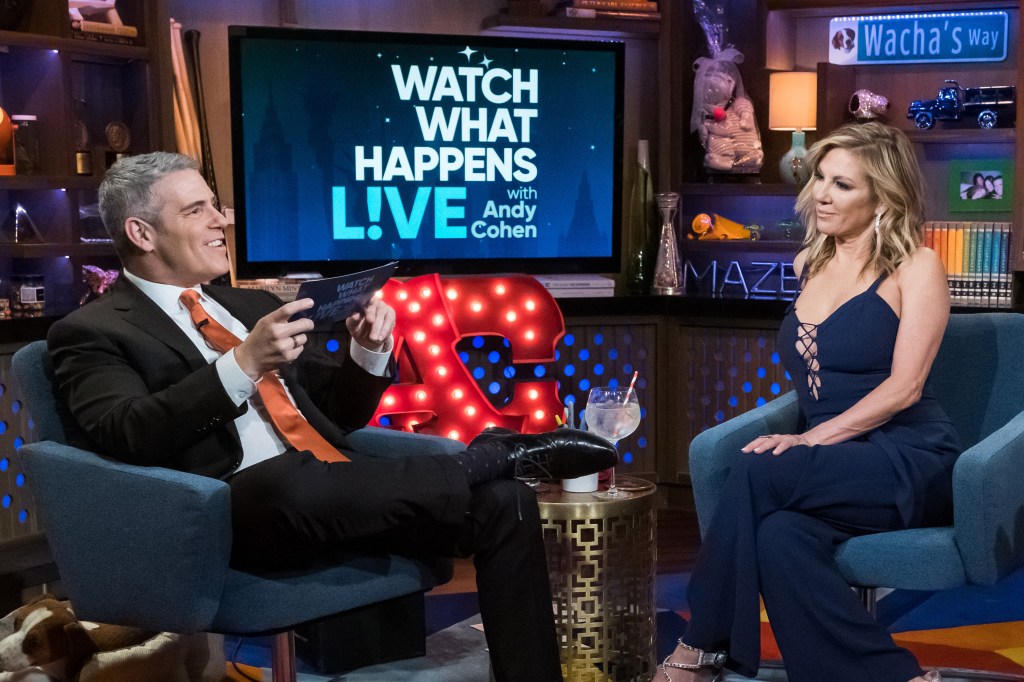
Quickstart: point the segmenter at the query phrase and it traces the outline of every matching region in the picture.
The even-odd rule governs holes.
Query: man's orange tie
[[[346,462],[351,461],[338,451],[314,429],[290,401],[278,372],[266,374],[257,385],[258,392],[278,432],[294,449],[311,451],[319,460],[331,462]],[[196,327],[210,346],[224,354],[241,343],[238,338],[214,319],[210,317],[199,302],[199,295],[195,290],[187,289],[181,294],[180,299],[187,309]]]

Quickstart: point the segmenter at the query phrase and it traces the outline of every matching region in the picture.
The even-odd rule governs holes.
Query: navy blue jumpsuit
[[[780,455],[744,453],[729,474],[690,580],[688,595],[692,618],[682,641],[708,651],[726,650],[729,654],[728,668],[749,676],[756,675],[760,654],[759,593],[762,597],[791,682],[905,682],[923,673],[912,655],[894,643],[885,628],[876,623],[842,577],[833,559],[836,546],[853,536],[912,527],[949,524],[952,516],[952,469],[960,448],[951,422],[926,385],[921,400],[876,429],[839,444],[792,447]],[[795,305],[787,312],[778,335],[778,352],[795,385],[806,430],[847,410],[890,376],[899,318],[877,292],[882,276],[866,291],[852,298],[818,324],[801,323]]]

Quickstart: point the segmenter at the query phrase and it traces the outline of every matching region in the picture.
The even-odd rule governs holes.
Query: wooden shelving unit
[[[563,17],[539,17],[498,14],[485,19],[483,28],[492,31],[513,31],[519,33],[535,32],[544,35],[555,33],[566,35],[578,35],[582,37],[627,37],[643,39],[656,39],[661,29],[660,20],[641,20],[596,18],[592,19]]]
[[[730,6],[730,17],[742,13],[757,17],[761,35],[743,34],[739,42],[746,59],[740,68],[747,92],[753,99],[766,156],[761,175],[769,182],[760,185],[751,183],[715,184],[693,183],[692,178],[701,176],[702,151],[692,135],[684,142],[681,216],[705,210],[703,206],[714,206],[725,216],[732,205],[741,211],[759,196],[766,211],[782,211],[782,203],[795,197],[796,192],[770,182],[778,175],[773,166],[781,155],[781,134],[767,130],[767,73],[776,70],[818,70],[818,130],[808,133],[808,146],[832,129],[853,120],[847,109],[852,92],[863,87],[888,97],[891,105],[886,121],[904,130],[917,147],[926,182],[929,220],[984,220],[1013,222],[1012,263],[1016,272],[1024,269],[1024,135],[1020,134],[1024,116],[1018,115],[1015,125],[985,130],[965,121],[956,123],[940,122],[932,130],[919,130],[905,116],[910,99],[932,98],[946,78],[958,80],[962,85],[1015,85],[1019,96],[1024,89],[1024,58],[1019,0],[935,0],[920,3],[877,0],[740,0]],[[828,63],[826,38],[829,19],[836,16],[968,10],[1005,10],[1010,18],[1005,62],[905,64],[839,66]],[[948,172],[952,161],[977,158],[1014,160],[1013,211],[966,215],[948,212]],[[689,45],[682,42],[680,59],[685,62],[704,55],[703,44]],[[694,248],[693,242],[681,241],[683,253]],[[694,40],[702,37],[698,29],[689,35]]]
[[[0,298],[8,298],[12,276],[41,275],[45,279],[47,314],[60,314],[72,309],[85,291],[80,267],[87,263],[115,268],[117,261],[110,244],[82,241],[104,236],[96,211],[97,191],[107,163],[106,125],[115,120],[125,123],[131,134],[130,153],[173,148],[169,35],[165,0],[122,0],[116,5],[122,21],[138,29],[137,44],[128,45],[73,37],[66,0],[36,0],[27,5],[17,24],[0,31],[0,102],[9,115],[32,114],[37,116],[40,174],[0,176],[0,221],[8,220],[19,206],[26,212],[42,238],[20,243],[4,243],[0,249]],[[89,156],[92,174],[77,174],[76,151]],[[88,143],[81,149],[75,131],[83,124],[88,133]],[[18,321],[2,320],[0,330]]]
[[[853,119],[847,112],[848,97],[857,89],[866,88],[889,97],[891,106],[888,122],[904,130],[920,150],[919,157],[929,190],[927,197],[930,218],[937,220],[959,219],[945,210],[948,163],[955,159],[989,158],[1013,159],[1014,169],[1014,211],[985,215],[986,220],[1014,222],[1014,230],[1011,246],[1012,266],[1017,271],[1024,270],[1024,188],[1024,137],[1019,132],[1024,123],[1024,117],[1018,115],[1014,126],[986,130],[976,127],[972,121],[940,122],[931,130],[919,130],[905,115],[911,99],[933,98],[945,79],[955,79],[965,87],[985,85],[1016,85],[1019,100],[1024,87],[1024,49],[1021,44],[1022,35],[1020,2],[1016,0],[957,0],[916,3],[888,3],[875,0],[854,3],[847,0],[766,0],[766,64],[768,68],[795,69],[818,68],[818,131],[827,131]],[[796,50],[798,37],[823,35],[830,16],[880,13],[983,10],[1005,10],[1009,17],[1006,60],[1001,62],[903,64],[839,66],[827,63],[827,55],[811,65],[803,63],[814,50]]]

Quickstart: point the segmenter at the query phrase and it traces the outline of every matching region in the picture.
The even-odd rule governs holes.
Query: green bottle
[[[631,193],[627,227],[628,233],[627,241],[626,288],[631,295],[645,295],[650,293],[656,248],[654,229],[657,225],[657,211],[653,197],[653,189],[649,165],[649,149],[647,140],[639,140],[637,148],[637,165]]]

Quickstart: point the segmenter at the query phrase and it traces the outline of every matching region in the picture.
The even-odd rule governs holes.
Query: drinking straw
[[[634,388],[635,383],[638,377],[638,370],[635,370],[628,388],[626,395],[624,399],[624,403],[628,403],[629,399]]]

